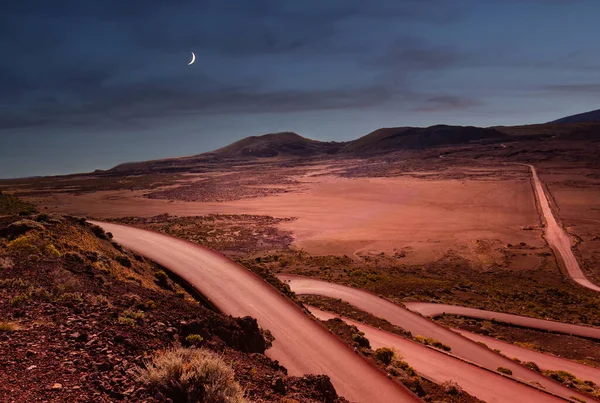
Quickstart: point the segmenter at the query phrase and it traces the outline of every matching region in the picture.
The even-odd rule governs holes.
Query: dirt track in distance
[[[571,248],[571,243],[570,239],[562,227],[557,223],[549,204],[541,182],[533,165],[527,165],[530,167],[535,186],[535,190],[539,204],[546,222],[545,236],[548,243],[560,257],[570,277],[576,282],[584,287],[600,292],[600,287],[593,283],[585,277]]]
[[[319,295],[340,299],[351,304],[364,311],[386,320],[393,324],[411,332],[414,336],[419,335],[436,339],[452,348],[452,354],[496,372],[499,367],[509,368],[512,372],[514,377],[529,382],[536,382],[542,385],[545,390],[566,398],[575,396],[586,401],[594,401],[590,397],[577,392],[547,378],[541,374],[533,371],[470,340],[411,311],[366,291],[310,278],[286,275],[277,275],[280,280],[286,282],[295,293],[306,295]]]
[[[386,332],[365,324],[342,317],[340,318],[350,325],[356,326],[369,340],[373,349],[384,347],[396,349],[405,361],[419,373],[440,384],[447,381],[455,381],[469,394],[489,403],[503,403],[516,401],[529,402],[562,402],[563,399],[553,396],[533,387],[518,382],[493,372],[468,363],[394,334]],[[311,313],[321,320],[328,320],[338,316],[309,306]]]

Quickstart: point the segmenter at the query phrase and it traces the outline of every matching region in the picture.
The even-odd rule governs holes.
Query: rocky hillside
[[[253,318],[232,318],[213,311],[191,295],[179,282],[153,263],[111,241],[111,235],[77,217],[40,214],[13,215],[0,217],[0,358],[0,400],[9,402],[120,401],[134,402],[183,401],[191,395],[193,401],[218,402],[206,396],[207,391],[196,386],[192,395],[185,387],[173,388],[175,383],[158,370],[167,362],[179,365],[184,372],[205,371],[198,363],[208,359],[227,382],[221,386],[231,401],[306,402],[341,402],[327,377],[317,376],[298,378],[286,376],[286,369],[264,356],[264,352],[270,344],[270,336],[259,328]],[[184,360],[195,356],[190,364]]]
[[[342,143],[330,142],[322,142],[309,139],[292,132],[282,132],[248,137],[233,143],[227,146],[206,154],[223,158],[266,157],[303,156],[313,156],[321,154],[335,154],[341,147]]]
[[[550,123],[560,124],[569,123],[583,123],[600,122],[600,109],[592,111],[578,114],[577,114],[561,118]]]
[[[350,143],[344,147],[343,151],[358,154],[364,154],[381,153],[402,150],[416,150],[456,144],[466,144],[474,141],[487,140],[502,140],[506,135],[494,129],[470,127],[438,125],[425,128],[415,128],[407,127],[379,129],[369,134]]]

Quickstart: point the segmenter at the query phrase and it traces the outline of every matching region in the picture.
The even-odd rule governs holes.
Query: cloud
[[[432,112],[454,110],[464,110],[482,105],[482,102],[472,98],[449,95],[437,95],[439,96],[434,96],[427,99],[419,106],[413,109],[414,111],[423,112]]]
[[[377,106],[389,99],[390,93],[382,87],[373,86],[350,89],[298,90],[278,90],[264,91],[259,88],[229,87],[224,86],[203,92],[194,92],[181,85],[170,84],[145,83],[124,87],[105,87],[83,103],[78,101],[61,102],[53,98],[39,99],[25,112],[21,111],[5,114],[0,119],[0,129],[45,125],[81,125],[134,124],[138,121],[156,118],[169,118],[186,115],[243,114],[293,112],[320,110],[351,109]]]
[[[413,37],[404,37],[406,38],[397,39],[375,58],[366,61],[366,64],[373,66],[405,71],[424,70],[439,70],[465,63],[473,59],[471,55],[457,50],[451,47],[430,45],[426,44],[421,40]]]

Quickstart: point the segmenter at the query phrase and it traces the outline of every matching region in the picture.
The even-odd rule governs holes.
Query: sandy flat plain
[[[201,215],[214,213],[271,215],[277,217],[297,217],[294,221],[282,223],[282,229],[292,231],[295,239],[294,245],[312,254],[358,255],[383,252],[387,253],[404,252],[406,263],[418,263],[440,258],[450,250],[484,266],[501,262],[503,258],[501,247],[522,242],[534,248],[544,248],[531,182],[525,178],[517,178],[486,180],[440,179],[421,179],[418,175],[376,178],[346,178],[335,176],[308,176],[304,174],[294,177],[302,184],[290,192],[262,197],[223,202],[187,202],[176,200],[149,199],[142,196],[147,192],[125,190],[96,192],[79,195],[57,193],[28,199],[48,210],[101,218],[132,216],[146,217],[166,213],[177,215]],[[522,258],[525,265],[534,263]]]

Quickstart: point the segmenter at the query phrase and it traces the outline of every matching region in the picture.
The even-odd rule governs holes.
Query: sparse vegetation
[[[157,282],[160,286],[164,288],[168,288],[169,286],[169,278],[167,274],[162,270],[157,270],[154,274],[157,280]]]
[[[18,198],[8,194],[0,192],[0,215],[26,215],[35,214],[36,210],[34,206],[30,204],[25,202]]]
[[[124,311],[123,310],[122,315],[123,317],[130,318],[136,320],[140,320],[144,318],[145,317],[145,313],[143,311],[139,310],[134,310],[128,309]]]
[[[422,344],[430,346],[447,351],[451,351],[451,347],[446,345],[435,339],[430,337],[426,338],[420,335],[414,336],[414,340]]]
[[[136,323],[134,319],[127,317],[123,316],[119,316],[117,320],[118,323],[122,325],[133,327],[136,326]]]
[[[498,367],[497,370],[499,372],[508,375],[512,375],[512,370],[509,369],[504,367]]]
[[[233,403],[245,403],[241,388],[234,378],[234,372],[223,360],[210,351],[203,349],[178,348],[157,353],[139,372],[139,380],[150,387],[160,391],[175,401],[192,402],[220,403],[224,402]]]
[[[463,389],[454,381],[450,380],[445,382],[441,385],[447,394],[457,396],[462,394],[463,393]]]
[[[13,322],[9,322],[1,321],[0,324],[0,333],[5,332],[14,332],[22,329],[22,327],[18,324]]]
[[[30,296],[31,295],[23,293],[25,294],[20,294],[14,297],[10,300],[10,304],[12,307],[16,307],[20,306],[25,302],[29,300],[30,300]]]

